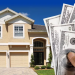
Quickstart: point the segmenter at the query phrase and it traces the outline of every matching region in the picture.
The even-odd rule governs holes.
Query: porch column
[[[50,46],[48,44],[46,47],[46,62],[50,62],[48,61],[50,50]]]
[[[33,45],[30,45],[30,49],[29,56],[29,64],[31,61],[31,56],[33,53]]]

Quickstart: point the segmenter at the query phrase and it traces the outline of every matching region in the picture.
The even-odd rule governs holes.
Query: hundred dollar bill
[[[61,31],[61,38],[60,47],[60,51],[58,59],[58,65],[59,63],[58,67],[58,71],[57,75],[75,75],[75,68],[70,62],[67,57],[67,54],[70,52],[74,52],[75,54],[75,31]]]
[[[50,17],[43,19],[44,21],[47,32],[48,36],[48,37],[52,36],[50,34],[50,27],[48,26],[57,25],[59,24],[60,16],[61,15],[55,15],[57,16]],[[53,56],[52,57],[51,67],[54,68],[54,63]],[[49,39],[51,42],[51,39],[49,37]],[[51,49],[53,51],[52,49],[53,49],[51,45]],[[52,56],[53,54],[53,53],[52,51]],[[56,69],[54,69],[54,70],[55,70]]]
[[[71,15],[69,19],[69,23],[75,23],[75,5],[74,3],[73,9]]]
[[[70,17],[73,7],[72,5],[67,4],[63,4],[61,15],[60,20],[60,22],[58,23],[63,24],[68,23]]]
[[[59,23],[60,17],[60,15],[56,15],[56,16],[45,18],[44,19],[43,18],[44,22],[47,32],[48,36],[50,36],[50,33],[49,26],[56,25],[60,24]]]
[[[70,31],[75,30],[74,28],[73,30],[74,24],[62,24],[64,25],[59,25],[49,26],[50,30],[50,35],[52,35],[48,38],[50,38],[51,46],[52,46],[53,58],[55,71],[56,73],[55,74],[57,75],[57,69],[58,65],[57,60],[60,49],[60,43],[61,35],[61,31],[64,30]]]

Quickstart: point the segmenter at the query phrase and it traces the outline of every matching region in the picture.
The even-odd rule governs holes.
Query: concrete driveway
[[[0,75],[37,75],[36,71],[35,73],[31,68],[0,68]]]

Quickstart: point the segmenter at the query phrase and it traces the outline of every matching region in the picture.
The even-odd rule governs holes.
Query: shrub
[[[47,67],[43,65],[42,67],[41,65],[41,69],[45,69]]]
[[[39,66],[35,66],[34,69],[40,69],[40,67]]]
[[[51,67],[52,56],[52,52],[50,50],[48,61],[49,59],[49,64],[46,66],[50,65]]]
[[[34,57],[35,56],[31,55],[31,64],[30,62],[31,67],[32,67],[36,66],[34,64]]]
[[[49,66],[51,66],[49,62],[48,65],[45,67],[48,69],[52,68]]]

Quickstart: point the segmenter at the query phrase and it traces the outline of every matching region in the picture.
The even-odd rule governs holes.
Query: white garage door
[[[28,53],[26,52],[11,52],[10,55],[10,61],[11,65],[10,63],[11,67],[28,67]]]

